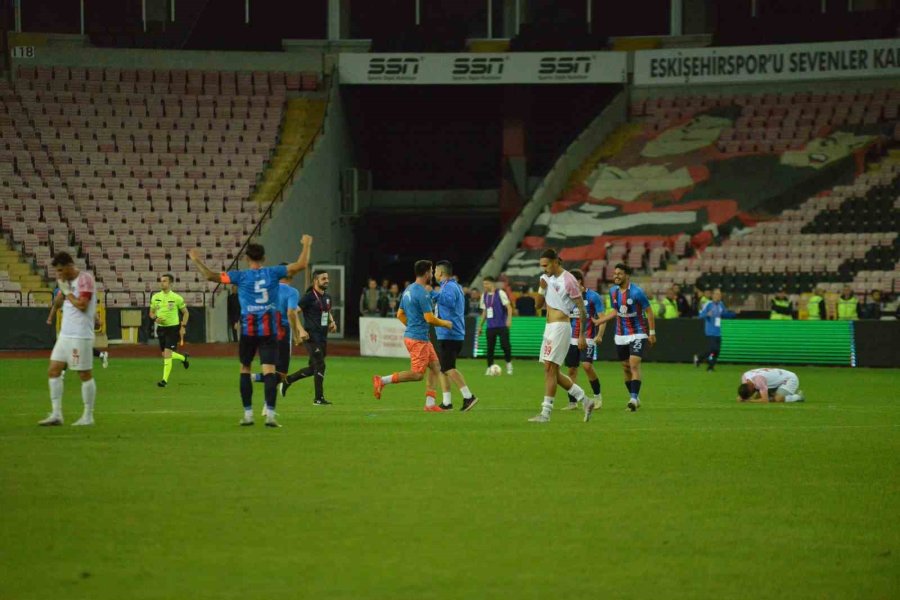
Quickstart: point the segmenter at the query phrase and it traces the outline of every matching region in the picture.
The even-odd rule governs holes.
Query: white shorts
[[[546,323],[541,349],[540,358],[540,362],[551,362],[559,365],[563,365],[569,349],[572,332],[570,322],[562,322]]]
[[[76,371],[85,371],[92,370],[94,339],[78,338],[59,336],[52,351],[50,359],[51,361],[67,363],[68,369]]]
[[[790,395],[796,394],[799,387],[799,381],[798,377],[794,376],[789,376],[785,381],[776,391],[776,395],[782,395],[786,397]]]

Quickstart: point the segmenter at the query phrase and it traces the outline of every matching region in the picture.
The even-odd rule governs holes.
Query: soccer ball
[[[490,375],[493,376],[499,376],[502,374],[502,370],[500,366],[496,364],[493,364],[489,369]]]

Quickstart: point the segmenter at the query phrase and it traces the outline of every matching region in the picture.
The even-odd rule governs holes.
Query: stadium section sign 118
[[[626,54],[621,52],[561,52],[557,53],[477,53],[455,54],[420,53],[416,54],[369,54],[345,53],[339,56],[340,83],[345,84],[440,85],[481,84],[556,84],[579,83],[620,83],[626,81]]]
[[[677,85],[688,84],[787,81],[894,76],[900,75],[900,39],[887,39],[828,43],[645,51],[636,52],[634,63],[634,84],[639,85]]]

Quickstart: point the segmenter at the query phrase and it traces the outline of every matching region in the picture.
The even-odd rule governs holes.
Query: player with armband
[[[92,376],[94,329],[97,308],[96,285],[92,273],[77,268],[71,255],[65,252],[59,252],[53,256],[52,265],[56,269],[57,283],[62,301],[63,322],[51,355],[48,372],[52,413],[38,424],[42,426],[58,426],[63,424],[62,400],[64,387],[62,374],[65,368],[77,372],[82,382],[81,389],[84,408],[82,417],[72,425],[89,426],[94,424],[94,409],[96,394],[96,384]]]
[[[238,423],[242,426],[254,426],[252,406],[253,386],[251,376],[252,363],[258,351],[264,380],[266,413],[266,427],[277,428],[282,426],[277,422],[275,409],[279,382],[275,367],[278,360],[278,343],[277,334],[281,317],[278,310],[281,279],[292,277],[307,267],[311,251],[312,237],[304,234],[301,241],[302,250],[297,260],[290,264],[268,267],[264,266],[265,250],[261,244],[248,244],[245,255],[249,269],[217,273],[208,268],[199,257],[199,250],[193,249],[189,252],[190,259],[208,281],[236,285],[241,306],[241,320],[242,334],[239,344],[240,376],[240,392],[245,417]]]

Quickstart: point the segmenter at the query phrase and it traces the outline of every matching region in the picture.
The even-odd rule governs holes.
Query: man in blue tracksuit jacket
[[[432,298],[436,305],[436,317],[452,322],[452,329],[441,328],[436,330],[437,350],[441,368],[441,383],[443,395],[441,406],[442,410],[452,410],[452,398],[450,388],[451,379],[463,395],[462,411],[467,412],[479,401],[468,388],[463,376],[456,366],[457,358],[462,349],[465,336],[465,323],[466,303],[465,296],[459,284],[452,278],[453,270],[450,261],[440,261],[435,266],[435,277],[440,283],[440,289],[432,292]]]
[[[722,300],[722,290],[717,288],[713,292],[712,300],[706,303],[700,311],[698,318],[704,321],[705,334],[708,341],[708,349],[704,355],[694,355],[694,364],[699,367],[702,362],[707,362],[707,371],[713,371],[721,349],[722,336],[721,331],[721,320],[727,318],[734,318],[735,314],[727,309]]]

